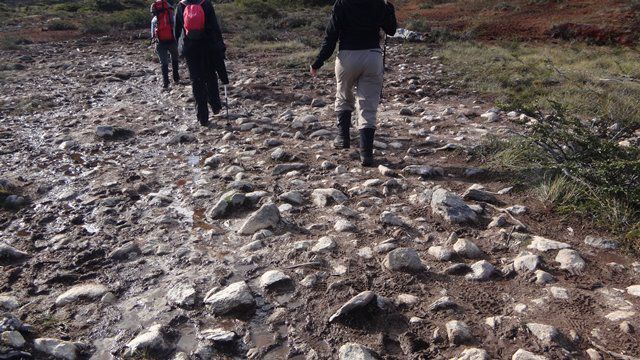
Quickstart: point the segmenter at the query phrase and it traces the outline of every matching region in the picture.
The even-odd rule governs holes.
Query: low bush
[[[78,30],[78,26],[74,23],[68,20],[59,19],[55,19],[47,23],[46,28],[47,26],[47,30],[54,31],[74,30]]]

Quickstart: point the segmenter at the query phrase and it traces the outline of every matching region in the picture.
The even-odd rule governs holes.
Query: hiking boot
[[[366,167],[370,167],[374,165],[373,154],[373,146],[375,130],[374,128],[366,128],[360,130],[360,158],[362,166]]]
[[[334,140],[334,147],[337,149],[346,149],[350,148],[350,138],[351,116],[351,111],[342,111],[338,113],[337,122],[337,126],[339,130],[338,135]]]

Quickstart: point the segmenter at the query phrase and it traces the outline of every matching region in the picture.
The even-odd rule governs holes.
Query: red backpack
[[[194,4],[189,4],[183,0],[182,3],[185,7],[183,14],[184,24],[184,28],[186,37],[190,39],[197,39],[201,38],[204,32],[205,26],[205,15],[203,5],[206,0],[202,0],[200,3]]]
[[[174,37],[172,23],[172,9],[169,5],[166,0],[157,0],[154,4],[154,9],[157,14],[157,26],[155,32],[156,38],[160,41],[173,41]]]

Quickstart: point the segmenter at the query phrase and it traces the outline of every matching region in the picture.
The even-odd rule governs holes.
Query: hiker
[[[229,82],[224,62],[226,48],[223,40],[222,35],[212,3],[208,0],[182,0],[178,5],[176,12],[175,29],[176,40],[182,38],[183,44],[181,51],[186,59],[192,84],[192,89],[196,104],[198,122],[203,126],[209,126],[209,112],[207,102],[211,107],[212,112],[217,115],[222,108],[218,86],[218,77],[225,86]]]
[[[376,125],[376,116],[382,90],[384,66],[381,34],[393,35],[397,27],[395,10],[392,4],[383,0],[337,0],[326,29],[326,34],[319,54],[310,68],[311,75],[316,78],[318,70],[333,53],[338,42],[339,48],[335,63],[335,69],[337,88],[335,106],[339,134],[333,143],[338,148],[350,148],[351,113],[357,110],[360,139],[360,158],[363,166],[373,166],[373,144]],[[355,86],[356,90],[355,98],[353,92]]]
[[[174,26],[173,7],[169,4],[167,0],[157,0],[151,6],[150,12],[154,15],[151,24],[151,37],[156,43],[156,52],[160,61],[163,80],[163,88],[168,90],[169,84],[169,56],[171,57],[172,69],[174,83],[178,84],[180,80],[179,71],[179,59],[177,42],[174,36]]]

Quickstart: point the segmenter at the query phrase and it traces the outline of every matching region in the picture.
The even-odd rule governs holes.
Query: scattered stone
[[[478,184],[474,184],[466,190],[463,196],[463,200],[471,200],[490,203],[497,203],[498,201],[496,197],[492,194],[486,191],[483,186]]]
[[[97,126],[95,133],[97,137],[102,138],[109,138],[114,136],[115,130],[113,126],[105,125],[99,125],[101,126]]]
[[[628,293],[633,296],[640,297],[640,285],[634,285],[627,287],[627,293]],[[0,305],[2,303],[1,299],[0,301]]]
[[[634,333],[635,331],[635,330],[632,324],[628,321],[623,321],[620,325],[620,329],[623,333],[630,334]]]
[[[298,191],[290,191],[280,195],[279,198],[282,201],[295,205],[301,205],[305,203],[304,196]]]
[[[30,256],[29,254],[6,244],[0,243],[0,266],[8,265],[15,262],[20,261]]]
[[[471,266],[472,273],[466,275],[465,278],[472,281],[486,281],[495,273],[496,269],[492,264],[485,260],[482,260],[475,263]]]
[[[454,345],[460,345],[469,342],[473,340],[470,330],[464,322],[453,320],[446,323],[445,325],[448,337],[450,343]]]
[[[258,210],[249,216],[242,226],[239,231],[239,235],[252,235],[260,230],[274,227],[280,222],[280,213],[278,208],[274,203],[264,205]]]
[[[15,296],[7,295],[0,295],[0,309],[8,311],[11,311],[19,307],[19,303],[16,297]]]
[[[380,218],[380,222],[388,225],[401,227],[406,225],[404,221],[394,213],[392,212],[386,211],[381,214]]]
[[[96,300],[102,297],[108,290],[106,286],[99,284],[84,284],[80,285],[77,285],[73,287],[57,297],[55,304],[58,306],[63,306],[67,304],[82,300]]]
[[[514,260],[514,267],[515,271],[521,273],[528,272],[532,272],[536,270],[540,265],[540,256],[526,252],[519,255]]]
[[[570,248],[570,245],[565,243],[553,240],[548,239],[538,236],[533,236],[531,243],[528,247],[530,249],[539,251],[544,252],[551,250],[555,250],[566,249]]]
[[[364,291],[355,296],[341,306],[329,319],[329,324],[352,312],[355,310],[364,308],[371,303],[376,299],[376,294],[370,291]]]
[[[283,272],[279,270],[271,270],[264,273],[260,278],[260,287],[265,290],[267,290],[284,285],[288,285],[292,283],[292,279],[287,275]]]
[[[457,305],[453,300],[451,297],[446,296],[440,298],[431,304],[430,303],[429,309],[430,311],[435,312],[443,310],[451,309],[457,307]]]
[[[183,307],[187,307],[195,305],[197,291],[193,286],[186,284],[179,284],[171,288],[167,293],[167,299],[169,303],[179,306]]]
[[[272,175],[280,175],[293,171],[297,170],[301,170],[307,168],[307,165],[303,163],[287,163],[283,164],[279,164],[274,167],[272,171]]]
[[[535,273],[535,283],[539,285],[544,285],[555,282],[555,278],[550,274],[549,273],[542,270],[536,270]]]
[[[124,260],[142,252],[138,245],[134,242],[130,242],[126,244],[113,251],[109,255],[109,257],[115,260]]]
[[[631,311],[624,311],[620,310],[612,312],[604,317],[613,322],[616,322],[629,319],[635,316],[637,312]]]
[[[478,221],[477,213],[472,210],[458,195],[443,189],[439,189],[435,191],[434,190],[431,201],[431,207],[433,212],[442,216],[447,221],[454,224],[473,223]]]
[[[569,297],[569,293],[566,288],[558,287],[552,287],[548,288],[549,293],[554,297],[554,298],[564,300],[568,300],[570,296]]]
[[[173,136],[168,142],[169,145],[173,145],[189,143],[196,142],[197,140],[195,136],[189,133],[185,132],[181,132]]]
[[[456,357],[451,359],[452,360],[489,360],[491,359],[489,355],[485,350],[477,348],[469,348],[464,350],[461,354]]]
[[[520,205],[516,205],[506,208],[506,209],[509,213],[515,216],[521,215],[526,213],[528,210],[528,208],[524,206]]]
[[[379,165],[378,168],[379,172],[384,176],[393,177],[397,177],[398,175],[396,172],[387,167],[383,165]]]
[[[124,357],[132,357],[138,354],[142,354],[148,352],[155,352],[160,353],[165,352],[170,348],[166,342],[163,332],[164,331],[163,326],[159,324],[155,324],[148,329],[137,336],[126,345],[126,349],[124,353]]]
[[[317,253],[323,252],[327,252],[331,251],[337,247],[336,242],[330,237],[327,236],[320,238],[310,251]]]
[[[422,263],[417,253],[414,249],[408,248],[398,248],[388,253],[384,261],[384,266],[388,269],[392,271],[403,271],[410,272],[419,271],[423,269]]]
[[[347,232],[355,232],[357,231],[357,227],[349,221],[347,220],[341,219],[336,222],[336,223],[334,227],[335,230],[340,233]]]
[[[376,360],[377,356],[371,349],[355,343],[348,343],[340,347],[339,352],[339,360]]]
[[[77,354],[78,350],[76,345],[74,343],[66,341],[50,338],[36,338],[33,344],[34,349],[52,356],[59,359],[72,360],[77,359]]]
[[[220,291],[209,295],[205,298],[204,303],[209,305],[213,314],[218,315],[223,315],[252,309],[256,305],[255,300],[248,285],[243,280],[232,284]]]
[[[614,250],[618,248],[619,244],[615,241],[608,239],[598,237],[590,236],[586,236],[585,241],[584,239],[585,244],[586,244],[592,247],[605,250]]]
[[[338,190],[331,188],[326,189],[316,189],[312,192],[312,196],[314,204],[320,207],[326,207],[332,199],[336,203],[340,204],[348,200],[348,198],[345,194]]]
[[[0,343],[8,345],[14,348],[19,349],[24,346],[26,342],[24,338],[19,331],[5,331],[0,334]]]
[[[525,350],[521,349],[520,349],[512,356],[512,360],[547,360],[547,358],[543,356],[539,355],[535,355],[535,354]]]
[[[428,249],[428,253],[435,258],[440,261],[449,261],[453,255],[452,251],[442,246],[433,246]]]
[[[587,350],[586,351],[587,355],[588,355],[590,360],[603,360],[603,358],[597,350],[591,348]]]
[[[529,323],[525,325],[529,331],[545,346],[550,346],[558,341],[561,335],[559,331],[554,327],[549,325],[534,323]]]
[[[575,274],[580,272],[585,269],[586,264],[577,251],[569,249],[561,249],[555,259],[555,261],[560,263],[560,268],[568,271]]]
[[[410,165],[404,168],[403,168],[402,172],[408,175],[417,175],[423,177],[439,177],[444,175],[444,172],[442,168],[428,166],[426,165]]]
[[[469,240],[463,238],[458,240],[453,246],[453,250],[459,255],[467,258],[474,259],[480,258],[485,254],[481,251],[476,244]]]

